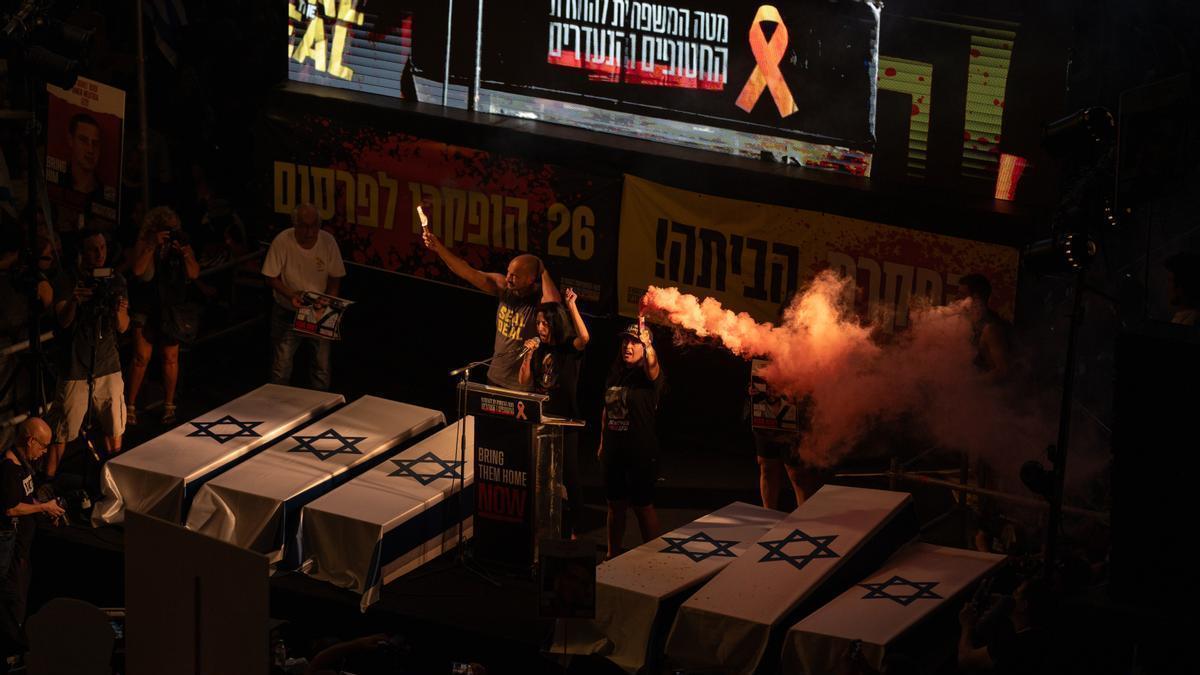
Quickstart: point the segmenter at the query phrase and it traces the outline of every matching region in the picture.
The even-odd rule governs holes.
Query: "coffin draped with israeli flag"
[[[753,547],[754,542],[784,517],[784,513],[739,502],[735,502],[602,564],[597,568],[596,619],[585,622],[575,620],[559,624],[552,653],[566,653],[603,655],[627,672],[636,672],[644,667],[658,651],[664,631],[669,625],[679,604],[689,593]]]
[[[103,466],[101,477],[102,498],[93,511],[92,522],[95,526],[123,523],[126,508],[174,522],[182,522],[188,501],[205,482],[288,433],[344,402],[342,395],[272,384],[266,384],[107,461]]]
[[[274,445],[205,484],[196,495],[188,514],[187,528],[242,547],[269,555],[276,561],[281,559],[286,545],[294,551],[293,540],[297,532],[301,507],[368,469],[392,454],[404,443],[444,423],[444,416],[438,411],[366,395],[322,419],[294,432]]]
[[[471,537],[474,499],[474,417],[467,417],[464,421],[441,430],[305,506],[302,511],[301,542],[307,575],[360,594],[363,611],[379,598],[382,586],[425,563],[458,544],[460,522],[464,539]],[[465,464],[461,435],[465,432]]]
[[[867,575],[918,533],[908,493],[826,485],[759,539],[681,605],[666,643],[667,662],[672,668],[707,669],[725,673],[750,673],[778,656],[782,630]]]
[[[855,643],[861,657],[874,671],[883,671],[890,646],[923,620],[957,597],[1003,562],[1006,556],[918,543],[914,543],[903,549],[876,571],[815,612],[791,627],[785,637],[782,656],[783,672],[814,675],[841,671],[845,666],[847,654]]]

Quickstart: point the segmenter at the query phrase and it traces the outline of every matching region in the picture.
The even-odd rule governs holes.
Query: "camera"
[[[111,307],[115,307],[117,294],[114,290],[114,283],[115,276],[112,268],[102,267],[93,269],[91,275],[84,277],[83,285],[93,290],[91,303],[98,311]]]
[[[188,245],[190,242],[189,238],[186,233],[181,229],[175,228],[177,229],[171,229],[167,239],[168,244],[177,244],[182,247]]]

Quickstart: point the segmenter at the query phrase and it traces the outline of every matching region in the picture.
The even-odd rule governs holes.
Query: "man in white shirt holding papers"
[[[331,341],[301,334],[292,328],[296,311],[302,306],[305,292],[316,292],[338,297],[341,280],[346,272],[338,244],[332,235],[322,230],[319,212],[312,204],[306,203],[297,207],[292,216],[293,227],[283,231],[274,238],[264,261],[262,272],[273,290],[274,302],[271,318],[271,334],[273,353],[270,381],[277,384],[289,384],[295,353],[304,344],[311,355],[309,363],[309,387],[318,390],[329,390]]]

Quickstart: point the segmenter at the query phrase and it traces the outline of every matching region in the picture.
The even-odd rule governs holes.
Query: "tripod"
[[[103,455],[98,449],[94,439],[95,411],[94,402],[96,374],[95,369],[99,342],[103,339],[104,324],[107,312],[113,309],[109,306],[109,302],[104,302],[97,305],[94,300],[80,305],[76,311],[80,313],[85,311],[91,315],[86,318],[95,322],[93,331],[89,340],[89,359],[87,363],[87,394],[86,409],[79,432],[85,446],[95,462],[100,463],[108,454],[106,446]],[[75,321],[82,321],[83,317],[77,316]]]

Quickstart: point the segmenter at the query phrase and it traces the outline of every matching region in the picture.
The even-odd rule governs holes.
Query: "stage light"
[[[55,4],[54,0],[25,0],[7,19],[1,32],[20,49],[24,65],[35,78],[65,89],[74,87],[82,63],[89,55],[95,30],[65,22],[48,14]]]
[[[1115,122],[1111,113],[1103,107],[1090,107],[1044,125],[1043,129],[1042,146],[1053,155],[1061,157],[1080,154],[1088,154],[1102,144],[1112,140],[1115,134]]]
[[[1024,247],[1021,252],[1024,263],[1038,271],[1051,272],[1079,271],[1097,254],[1097,247],[1094,241],[1081,233],[1067,232],[1051,238],[1032,243]]]
[[[71,89],[77,81],[80,64],[77,60],[66,57],[39,46],[29,48],[25,52],[25,66],[40,79],[48,83],[63,89]]]

